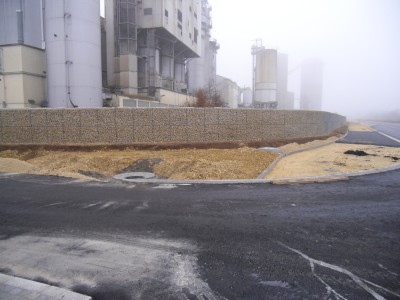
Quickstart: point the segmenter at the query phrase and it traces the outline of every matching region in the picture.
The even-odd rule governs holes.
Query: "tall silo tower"
[[[301,66],[301,72],[300,95],[300,109],[305,110],[321,110],[322,106],[323,79],[323,64],[321,60],[315,59],[310,59],[303,62]]]
[[[48,97],[49,107],[102,107],[101,56],[100,13],[100,0],[45,0],[44,13],[44,23],[46,48]]]
[[[277,50],[273,49],[262,49],[255,54],[256,58],[255,81],[255,102],[262,107],[267,108],[276,108],[277,100]]]
[[[42,15],[41,0],[0,0],[0,108],[19,108],[38,107],[45,104],[46,95],[45,91],[46,69],[42,30]]]

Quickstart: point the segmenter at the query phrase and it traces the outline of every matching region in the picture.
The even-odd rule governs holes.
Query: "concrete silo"
[[[273,49],[262,49],[256,53],[255,83],[255,103],[264,107],[269,108],[276,107],[277,96],[277,50]]]
[[[322,106],[323,80],[323,62],[318,59],[308,59],[303,62],[301,66],[301,72],[300,95],[300,109],[305,110],[321,110]]]
[[[48,101],[50,107],[102,107],[101,56],[100,13],[100,2],[97,0],[44,0],[44,20],[46,51],[47,69]]]

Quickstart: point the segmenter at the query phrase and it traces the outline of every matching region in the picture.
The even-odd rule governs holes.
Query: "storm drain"
[[[125,181],[132,182],[143,179],[155,179],[156,177],[157,176],[153,173],[149,172],[128,172],[126,173],[116,174],[116,175],[112,177],[117,180],[121,180]]]

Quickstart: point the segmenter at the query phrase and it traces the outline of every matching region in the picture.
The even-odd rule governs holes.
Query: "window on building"
[[[165,9],[165,17],[169,18],[168,17],[169,15],[168,10]]]
[[[197,13],[195,11],[194,14],[195,19],[197,19]]]
[[[182,22],[182,13],[178,8],[178,21]]]
[[[194,42],[197,43],[198,41],[198,31],[195,27],[194,29]]]
[[[178,24],[177,25],[180,30],[182,30],[182,24],[178,22]]]
[[[192,6],[189,6],[189,11],[192,12]]]
[[[144,8],[144,15],[152,15],[152,8]]]
[[[137,30],[136,25],[136,15],[135,0],[121,0],[115,3],[114,17],[117,21],[114,26],[115,40],[115,44],[116,54],[119,55],[134,54],[136,51]]]

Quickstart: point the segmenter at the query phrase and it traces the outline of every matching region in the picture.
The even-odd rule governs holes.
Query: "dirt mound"
[[[116,150],[68,151],[54,151],[37,149],[33,151],[29,149],[0,151],[0,157],[12,158],[15,165],[33,166],[35,174],[55,175],[82,179],[91,177],[97,179],[109,178],[118,173],[125,172],[139,172],[149,171],[155,173],[158,178],[183,179],[208,179],[212,180],[225,179],[254,179],[273,162],[277,155],[250,148],[245,147],[233,149],[185,149],[173,150],[141,151],[132,149]],[[32,173],[31,169],[20,169],[16,168],[11,172]],[[0,172],[10,172],[10,168],[6,169],[0,161]]]
[[[28,173],[32,172],[35,168],[32,164],[28,163],[27,162],[12,158],[0,158],[0,170],[1,172],[14,173]]]
[[[365,152],[366,151],[358,150],[348,150],[343,153],[349,155],[362,156],[366,156],[371,155]]]

